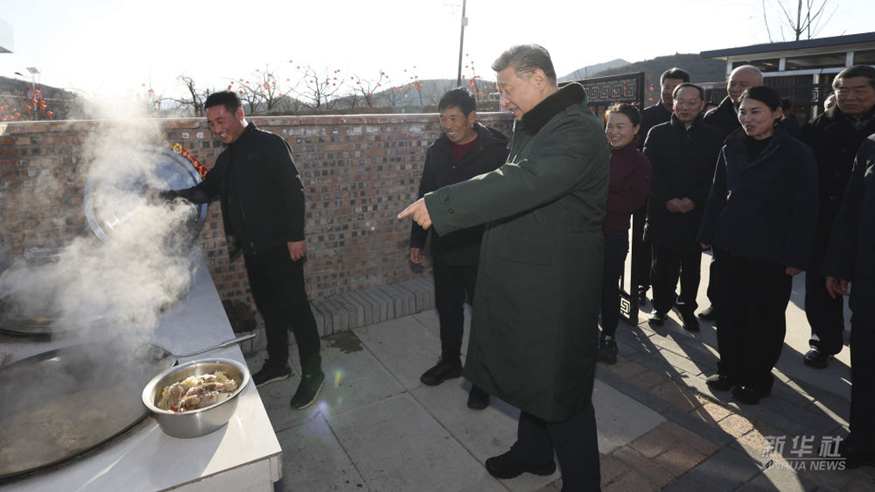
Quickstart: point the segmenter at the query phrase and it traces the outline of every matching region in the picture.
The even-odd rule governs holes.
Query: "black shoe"
[[[597,360],[610,365],[616,364],[618,351],[616,340],[611,337],[605,337],[600,343],[597,354]]]
[[[828,362],[832,355],[821,352],[818,348],[812,347],[804,356],[804,361],[805,365],[815,368],[820,369],[826,368],[828,366]]]
[[[324,374],[321,370],[317,373],[313,374],[305,374],[302,379],[294,395],[290,401],[291,407],[299,410],[304,409],[312,405],[316,400],[320,391],[323,387],[325,378]]]
[[[280,366],[274,365],[267,361],[261,369],[251,377],[256,386],[260,388],[274,382],[281,381],[289,378],[291,374],[291,369],[287,366]]]
[[[714,391],[727,391],[731,389],[736,383],[729,377],[719,373],[708,377],[706,380],[706,384]]]
[[[545,476],[553,474],[556,470],[556,466],[554,462],[547,463],[538,465],[526,463],[519,460],[513,455],[512,450],[501,455],[487,459],[485,465],[489,474],[496,478],[503,479],[508,479],[516,477],[523,473],[531,473],[536,475]]]
[[[733,399],[741,403],[749,405],[757,405],[761,399],[769,396],[771,391],[759,391],[750,386],[744,385],[738,385],[733,389],[732,394]]]
[[[643,286],[639,286],[638,291],[638,303],[639,307],[647,304],[648,300],[646,293],[649,288],[650,287]]]
[[[692,311],[686,311],[680,313],[682,322],[682,327],[686,330],[692,332],[696,332],[700,331],[700,326],[698,321],[694,315]]]
[[[475,385],[472,385],[467,402],[468,408],[476,410],[482,410],[488,407],[490,402],[490,395]]]
[[[861,466],[875,466],[875,451],[869,450],[865,450],[846,439],[839,444],[839,455],[845,459],[845,468],[850,469],[857,468]]]
[[[449,379],[457,378],[461,377],[462,371],[462,367],[461,362],[457,360],[452,362],[447,361],[439,357],[437,364],[421,375],[420,380],[423,384],[430,386],[436,386]]]
[[[650,325],[661,326],[663,325],[666,317],[666,313],[660,314],[654,309],[648,317],[648,322]]]
[[[698,316],[701,320],[712,321],[716,320],[716,311],[712,305],[700,312]]]

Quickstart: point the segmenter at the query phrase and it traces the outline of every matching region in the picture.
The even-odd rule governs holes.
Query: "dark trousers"
[[[286,247],[263,254],[256,258],[247,257],[246,265],[252,294],[256,305],[264,320],[267,339],[268,364],[283,365],[288,363],[289,347],[288,330],[291,325],[297,343],[303,371],[307,373],[321,369],[320,346],[319,336],[315,320],[311,311],[305,288],[303,273],[303,260],[292,261]]]
[[[620,315],[620,307],[619,280],[623,271],[629,243],[627,232],[604,232],[604,262],[601,307],[602,336],[615,337]]]
[[[646,291],[651,286],[651,267],[652,265],[651,246],[643,241],[643,233],[646,220],[647,203],[634,212],[632,223],[632,246],[631,269],[631,275],[637,285],[632,285],[630,295],[637,295],[636,287]]]
[[[706,292],[712,308],[715,309],[717,308],[717,296],[716,292],[717,280],[716,278],[718,274],[717,273],[716,259],[712,251],[712,256],[709,265],[709,283]]]
[[[473,302],[476,282],[477,266],[450,266],[445,262],[438,259],[433,259],[433,273],[435,288],[435,299],[436,307],[439,317],[442,359],[451,361],[460,359],[461,348],[464,331],[464,304],[467,300],[469,304]]]
[[[653,302],[654,310],[661,315],[667,313],[676,302],[679,311],[691,313],[695,311],[698,305],[696,301],[700,280],[702,251],[690,251],[676,250],[665,246],[654,244],[653,249],[652,274]],[[680,279],[680,294],[676,297],[675,290]]]
[[[836,354],[840,352],[843,346],[844,320],[844,300],[840,295],[835,299],[831,298],[825,286],[826,280],[824,276],[818,272],[807,271],[805,281],[806,290],[804,303],[806,315],[811,329],[812,336],[809,342],[811,346],[816,347],[821,351],[827,354]]]
[[[717,336],[720,359],[718,366],[719,372],[733,379],[738,383],[764,392],[770,390],[773,382],[772,369],[779,358],[783,346],[786,329],[785,313],[792,290],[792,277],[785,273],[785,267],[778,263],[734,256],[723,250],[714,248],[718,267],[717,287],[718,303],[721,308],[717,312]]]
[[[584,411],[566,421],[557,423],[547,422],[525,412],[521,412],[518,425],[518,441],[510,448],[516,458],[525,462],[535,464],[550,463],[554,461],[554,449],[561,468],[563,483],[562,492],[590,491],[600,491],[600,467],[596,423],[594,409],[591,403]]]
[[[822,209],[818,218],[818,225],[812,258],[811,266],[806,273],[805,283],[806,289],[804,302],[806,315],[811,329],[810,345],[817,348],[827,354],[837,354],[843,348],[844,316],[844,301],[842,296],[832,299],[825,287],[825,277],[821,273],[823,263],[832,229],[837,205],[828,204],[826,208]]]
[[[875,345],[875,324],[872,320],[866,321],[860,316],[854,314],[851,318],[851,330],[850,341],[852,386],[851,391],[850,429],[855,445],[862,449],[869,451],[875,444],[875,354],[872,349]]]

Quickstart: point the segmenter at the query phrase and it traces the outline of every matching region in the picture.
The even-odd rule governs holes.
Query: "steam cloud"
[[[11,314],[16,319],[49,319],[58,331],[88,334],[94,329],[148,341],[157,325],[160,312],[186,295],[193,276],[193,265],[200,254],[191,247],[193,224],[196,220],[196,209],[190,205],[159,202],[150,197],[157,190],[186,187],[192,184],[168,182],[161,169],[167,167],[167,158],[152,151],[143,150],[143,145],[160,145],[161,135],[158,120],[132,118],[122,121],[103,121],[90,136],[83,157],[92,163],[88,171],[89,179],[94,185],[91,191],[91,207],[99,211],[97,223],[102,224],[110,241],[103,242],[91,235],[76,238],[60,251],[55,262],[39,266],[27,265],[24,260],[18,260],[0,276],[0,297],[7,324]],[[51,176],[40,176],[40,186],[52,189]]]

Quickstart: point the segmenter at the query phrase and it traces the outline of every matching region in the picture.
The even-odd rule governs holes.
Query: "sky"
[[[36,82],[76,91],[94,100],[144,95],[150,86],[158,96],[169,97],[183,93],[179,75],[191,76],[199,87],[222,90],[232,81],[269,71],[282,82],[299,80],[308,65],[319,74],[374,81],[385,71],[391,86],[416,78],[456,78],[458,67],[462,0],[337,0],[299,1],[156,0],[132,2],[128,0],[1,0],[0,19],[13,26],[14,54],[0,54],[0,75],[31,81],[27,66],[41,70]],[[763,18],[763,0],[609,0],[605,1],[513,0],[467,0],[463,64],[466,77],[494,78],[489,65],[503,50],[515,44],[538,43],[549,50],[559,77],[584,66],[621,58],[631,62],[677,53],[690,53],[770,42]],[[875,0],[827,0],[827,10],[834,13],[817,37],[823,37],[874,31]],[[777,0],[765,0],[773,41],[792,40],[776,7]]]

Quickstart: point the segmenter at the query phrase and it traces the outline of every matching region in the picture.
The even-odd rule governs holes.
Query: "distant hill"
[[[725,72],[726,66],[725,61],[704,59],[697,54],[677,54],[668,56],[663,56],[601,71],[591,76],[596,77],[639,72],[645,72],[645,97],[649,98],[651,94],[655,102],[659,100],[660,94],[660,87],[659,78],[664,71],[673,67],[681,68],[689,73],[693,83],[717,83],[724,82],[726,78]],[[645,106],[650,106],[649,101],[645,101]],[[649,91],[650,87],[654,87],[654,91]]]
[[[559,82],[564,82],[573,81],[591,78],[596,74],[602,72],[612,69],[629,66],[629,62],[622,59],[616,59],[611,61],[587,66],[578,69],[566,75],[559,78]],[[626,72],[617,72],[621,74]]]
[[[32,83],[27,81],[9,78],[0,76],[0,106],[3,110],[0,114],[0,122],[5,117],[12,117],[17,112],[20,116],[13,121],[30,121],[34,119],[44,120],[49,119],[59,120],[81,117],[81,102],[76,93],[42,84],[37,85],[40,94],[35,97],[30,94],[30,99],[37,99],[41,97],[46,101],[46,110],[40,110],[40,103],[35,104],[27,98],[32,87]],[[31,106],[31,111],[26,110],[26,106]],[[48,115],[49,110],[53,115]]]

